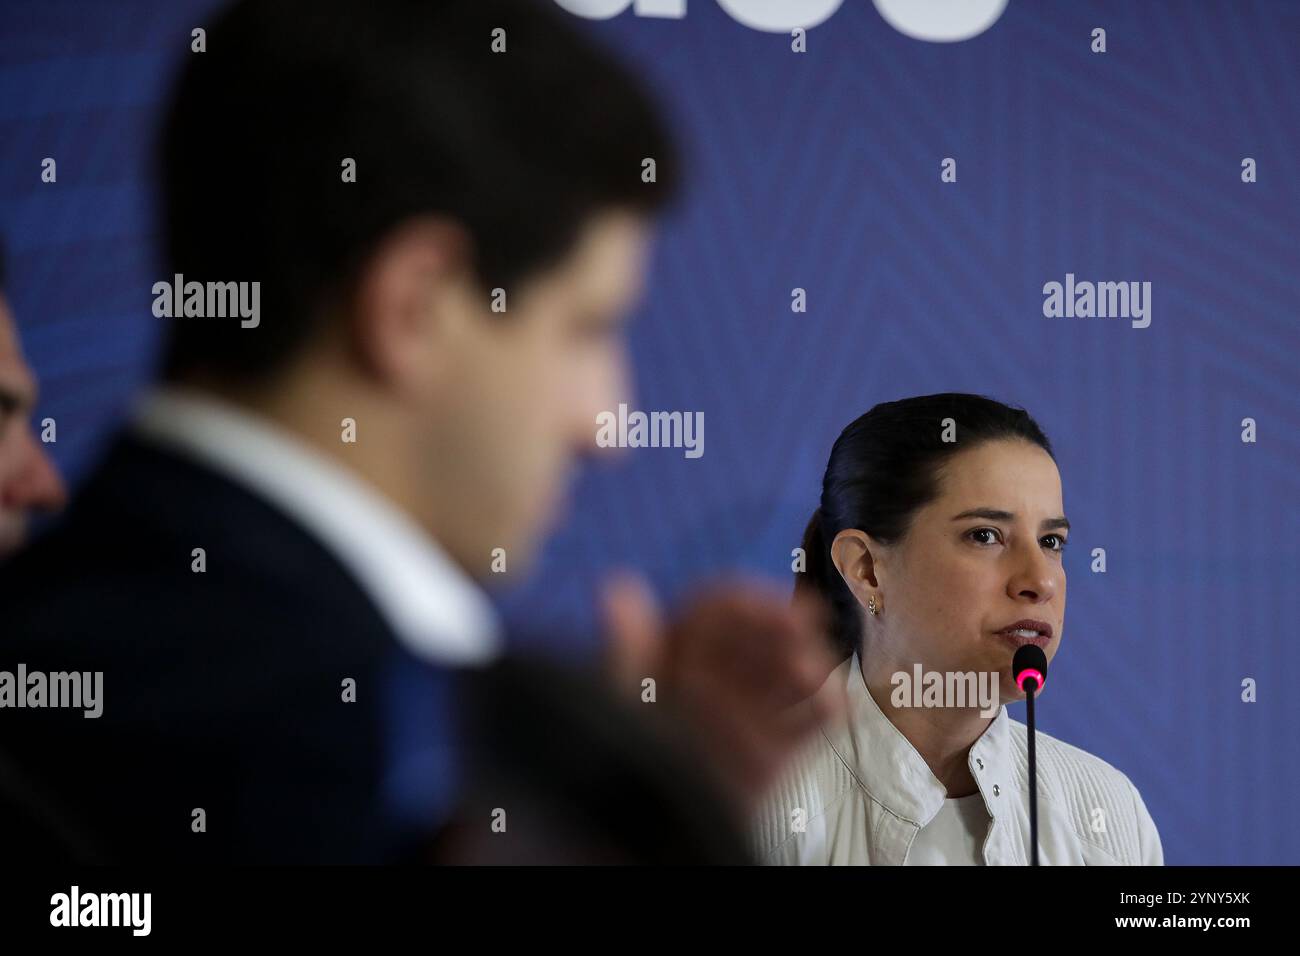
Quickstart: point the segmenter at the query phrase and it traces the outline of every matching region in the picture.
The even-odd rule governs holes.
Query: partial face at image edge
[[[26,540],[29,516],[33,513],[58,510],[65,503],[66,491],[56,468],[32,429],[30,419],[37,398],[37,382],[22,353],[14,322],[5,297],[0,293],[0,561],[20,550]]]

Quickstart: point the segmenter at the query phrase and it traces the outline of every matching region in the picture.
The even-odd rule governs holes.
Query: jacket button
[[[1000,795],[1000,787],[996,783],[993,787],[993,790],[995,797]]]
[[[976,761],[978,769],[983,770],[984,768],[984,764],[981,758],[977,758]]]

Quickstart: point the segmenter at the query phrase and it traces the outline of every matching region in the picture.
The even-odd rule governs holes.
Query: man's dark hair
[[[189,52],[161,133],[162,221],[167,266],[187,282],[260,282],[260,326],[244,329],[238,320],[195,318],[174,320],[163,373],[173,379],[198,370],[229,379],[251,380],[273,374],[310,338],[327,310],[344,305],[356,271],[381,238],[405,219],[424,213],[440,213],[462,224],[471,239],[474,274],[484,289],[507,288],[565,257],[591,215],[613,207],[653,213],[667,201],[675,182],[673,146],[653,104],[628,72],[584,37],[553,3],[542,0],[243,0],[226,11],[207,31],[205,52]],[[642,182],[642,160],[655,159],[657,182]],[[343,160],[356,160],[356,182],[343,182]],[[492,51],[496,36],[506,52]]]

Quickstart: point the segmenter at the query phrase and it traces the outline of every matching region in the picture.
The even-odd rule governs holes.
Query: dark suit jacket
[[[419,860],[463,862],[745,862],[742,837],[722,799],[672,733],[610,702],[601,685],[571,670],[509,660],[469,677],[413,660],[343,566],[305,530],[258,497],[204,467],[130,436],[118,439],[58,527],[0,572],[0,670],[103,672],[103,716],[89,720],[78,710],[0,708],[0,847],[100,862],[373,862]],[[488,826],[499,808],[510,813],[509,837]],[[192,571],[195,548],[206,551],[206,572]],[[343,701],[343,680],[355,680],[356,702]]]
[[[60,806],[60,814],[107,859],[356,861],[384,859],[398,834],[385,831],[381,777],[387,755],[383,688],[394,669],[421,667],[405,656],[378,610],[335,558],[305,531],[262,500],[204,467],[128,436],[116,443],[58,527],[0,573],[0,670],[103,672],[103,715],[89,720],[78,710],[0,709],[0,747],[32,787]],[[344,702],[343,680],[356,681],[357,702]],[[195,548],[206,551],[206,572],[192,571]],[[197,810],[203,810],[207,832],[197,832]]]

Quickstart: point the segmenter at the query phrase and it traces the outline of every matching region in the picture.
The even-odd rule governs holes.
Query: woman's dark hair
[[[823,479],[820,507],[813,514],[802,537],[807,571],[796,574],[795,590],[815,590],[828,603],[831,613],[830,636],[835,647],[846,656],[861,647],[862,619],[858,603],[831,560],[830,545],[841,530],[855,528],[888,545],[904,537],[916,512],[939,495],[940,468],[954,455],[991,440],[1020,439],[1033,443],[1054,457],[1048,437],[1026,411],[975,394],[943,393],[878,404],[846,427],[834,443]]]

